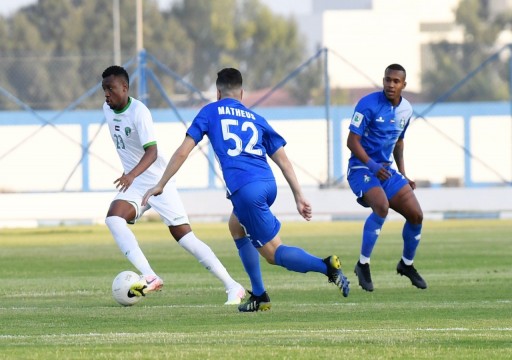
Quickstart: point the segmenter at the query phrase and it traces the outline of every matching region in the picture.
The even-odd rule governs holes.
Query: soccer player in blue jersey
[[[372,212],[364,223],[360,258],[355,267],[355,273],[362,288],[367,291],[373,291],[374,287],[371,277],[370,266],[370,257],[390,208],[401,214],[406,220],[402,233],[403,241],[403,253],[396,269],[398,274],[408,277],[413,285],[421,289],[427,289],[427,284],[412,265],[421,236],[423,212],[413,191],[416,186],[414,181],[406,177],[404,161],[404,136],[413,112],[411,105],[401,94],[406,85],[406,71],[400,64],[391,64],[385,70],[383,81],[383,91],[375,92],[363,97],[357,104],[351,121],[347,144],[352,153],[349,160],[347,177],[350,187],[357,197],[357,201],[363,206],[372,208]],[[396,170],[392,165],[394,161],[396,165]]]
[[[292,271],[304,273],[312,271],[323,274],[342,291],[343,296],[349,296],[349,282],[342,272],[339,259],[335,254],[323,259],[312,255],[300,248],[283,244],[279,235],[281,224],[269,209],[278,194],[275,178],[267,160],[267,155],[277,164],[292,190],[299,214],[307,220],[311,220],[311,207],[309,202],[305,199],[292,166],[284,150],[286,142],[269,124],[264,118],[244,106],[241,102],[243,93],[241,72],[233,68],[226,68],[217,73],[217,101],[204,106],[199,112],[188,129],[184,141],[172,156],[162,177],[157,185],[147,191],[143,199],[143,204],[153,195],[158,195],[163,192],[166,184],[179,169],[195,146],[207,135],[218,159],[226,185],[228,197],[234,206],[229,222],[229,228],[234,238],[241,259],[251,281],[252,291],[248,300],[239,306],[239,311],[248,312],[269,310],[271,306],[270,299],[265,289],[260,271],[258,252],[271,264],[278,265]]]

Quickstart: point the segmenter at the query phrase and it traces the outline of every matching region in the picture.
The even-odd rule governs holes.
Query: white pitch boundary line
[[[258,330],[257,333],[271,334],[294,333],[320,334],[325,333],[353,333],[392,332],[398,333],[414,331],[417,332],[440,332],[444,333],[461,332],[481,332],[485,331],[502,332],[512,331],[512,328],[505,327],[503,328],[419,328],[413,329],[401,328],[391,329],[387,328],[369,329],[343,329],[309,330]],[[204,334],[210,334],[213,332],[185,333],[159,332],[123,333],[99,333],[55,334],[33,335],[0,335],[0,339],[13,339],[56,338],[117,338],[124,338],[148,336],[178,336],[182,335],[191,336],[201,336]],[[213,331],[217,334],[254,334],[256,331],[250,331],[239,330],[235,331]]]
[[[98,309],[127,308],[125,309],[146,307],[154,309],[158,308],[162,308],[166,309],[171,308],[226,308],[226,306],[222,304],[218,304],[176,305],[156,305],[152,304],[144,305],[144,302],[139,303],[131,307],[124,307],[113,302],[111,306],[97,306]],[[438,303],[431,306],[423,306],[424,308],[429,307],[435,308],[437,307],[456,306],[476,303],[485,305],[488,304],[508,304],[512,303],[512,300],[497,300],[493,301],[472,301],[468,302],[456,301]],[[356,306],[361,306],[361,303],[351,302],[335,302],[322,304],[323,307]],[[4,307],[0,306],[0,310],[23,310],[46,309],[39,307],[24,307],[20,306]],[[312,303],[305,304],[295,304],[301,307],[314,306],[318,306],[318,304]],[[50,309],[71,308],[67,306],[52,306]]]

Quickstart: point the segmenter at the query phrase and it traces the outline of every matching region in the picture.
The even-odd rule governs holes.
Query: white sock
[[[226,290],[238,284],[229,274],[220,261],[213,252],[209,246],[196,237],[193,232],[189,232],[178,241],[178,244],[194,256],[199,262],[201,264],[223,283]]]
[[[156,275],[139,246],[134,234],[128,227],[125,219],[117,216],[109,216],[104,220],[121,251],[139,272],[144,275],[153,274],[151,275]]]
[[[411,260],[407,259],[402,256],[402,259],[405,264],[405,265],[410,266],[413,264],[413,260]]]
[[[370,259],[369,257],[365,257],[365,256],[361,254],[360,257],[359,262],[362,264],[370,263]]]

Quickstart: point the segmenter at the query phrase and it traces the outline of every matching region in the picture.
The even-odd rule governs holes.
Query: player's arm
[[[174,153],[171,158],[161,178],[157,184],[152,188],[147,191],[144,196],[142,201],[142,205],[145,206],[149,197],[153,195],[157,195],[161,194],[164,188],[167,183],[175,174],[180,168],[186,160],[193,149],[196,145],[195,141],[191,137],[187,135],[186,136],[182,143]]]
[[[145,148],[144,154],[137,165],[128,173],[123,175],[119,178],[114,181],[114,183],[119,191],[125,192],[130,186],[133,183],[134,179],[145,171],[156,161],[158,152],[157,145],[153,144]]]
[[[312,212],[310,203],[305,199],[295,173],[293,166],[288,157],[283,147],[281,147],[270,156],[270,157],[278,166],[283,174],[291,189],[296,203],[298,212],[302,217],[308,221],[312,218]]]
[[[370,158],[361,144],[361,136],[351,131],[350,130],[347,141],[347,146],[356,157],[362,162],[367,165],[371,172],[380,179],[384,180],[390,177],[389,172],[381,164],[376,162]]]
[[[405,171],[404,155],[404,140],[403,138],[399,138],[393,150],[393,156],[398,170],[408,181],[412,189],[416,189],[416,185],[414,181],[407,178]]]

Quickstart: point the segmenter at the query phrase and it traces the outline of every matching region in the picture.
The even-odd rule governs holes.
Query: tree
[[[269,9],[257,0],[218,0],[214,1],[206,0],[188,0],[178,3],[172,10],[172,15],[178,19],[194,44],[193,67],[192,80],[197,86],[204,89],[212,86],[218,70],[223,67],[237,67],[244,73],[244,81],[252,88],[257,89],[273,86],[298,66],[304,58],[305,49],[295,22],[273,14]]]
[[[159,11],[157,0],[143,0],[144,48],[159,61],[202,91],[213,88],[217,71],[226,66],[238,67],[243,71],[246,84],[255,89],[273,86],[298,66],[304,58],[304,47],[294,22],[275,15],[257,0],[183,0],[166,12]],[[2,69],[6,69],[6,75],[0,77],[0,86],[14,90],[14,94],[36,108],[64,108],[101,81],[101,72],[114,61],[113,57],[112,0],[39,0],[34,4],[23,8],[15,14],[0,22]],[[120,16],[122,59],[125,61],[136,56],[136,0],[121,0]],[[171,98],[175,95],[183,95],[189,91],[173,79],[164,75],[157,65],[149,68],[158,78]],[[166,106],[157,89],[149,86],[151,106]],[[80,107],[97,108],[101,103],[103,93],[99,92],[83,103]],[[310,94],[313,76],[306,81],[297,81],[296,84],[307,84],[306,90],[296,92],[305,102]],[[4,60],[7,56],[30,57],[30,62],[21,61],[17,58],[10,63]],[[192,104],[186,100],[180,104]]]
[[[503,61],[497,56],[492,63],[480,68],[487,59],[499,50],[495,45],[498,37],[505,27],[511,21],[511,17],[506,14],[493,15],[490,11],[488,2],[476,0],[462,0],[455,13],[456,17],[456,23],[462,28],[464,36],[464,43],[451,43],[447,41],[443,41],[430,46],[433,61],[430,69],[424,72],[423,79],[424,93],[429,100],[435,100],[440,94],[444,94],[468,75],[472,70],[479,69],[477,73],[450,97],[447,101],[487,101],[508,99],[508,63]]]

